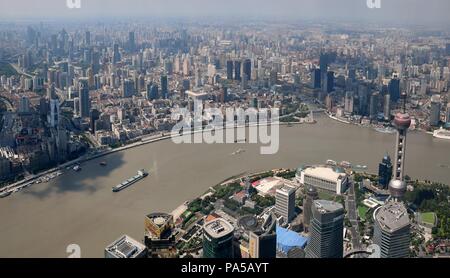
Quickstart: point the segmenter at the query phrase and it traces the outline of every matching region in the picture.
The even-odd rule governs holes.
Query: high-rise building
[[[241,63],[242,65],[241,61],[238,60],[234,62],[234,70],[235,68],[234,75],[234,79],[240,81],[241,81]]]
[[[252,61],[249,59],[245,59],[243,63],[243,75],[247,77],[247,80],[250,80],[252,75]]]
[[[393,167],[390,156],[386,154],[383,159],[381,163],[379,165],[379,172],[378,170],[379,178],[378,183],[381,188],[386,189],[388,189],[387,188],[392,177]]]
[[[94,134],[95,134],[96,130],[96,122],[100,117],[100,111],[97,109],[92,109],[90,113],[90,123],[91,133]]]
[[[277,221],[276,217],[273,213],[269,213],[259,217],[247,215],[240,218],[238,222],[239,225],[245,233],[248,233],[248,252],[250,258],[263,258],[267,259],[276,257],[276,227]]]
[[[334,72],[332,71],[328,71],[326,75],[326,77],[324,81],[324,88],[323,90],[328,93],[331,93],[334,89]]]
[[[89,31],[86,31],[85,34],[85,44],[86,46],[90,46],[91,44],[91,35]]]
[[[133,96],[134,94],[134,84],[133,80],[129,79],[124,79],[124,80],[122,84],[122,97],[125,98],[129,98]]]
[[[377,119],[378,112],[379,98],[379,92],[373,92],[370,98],[369,111],[369,116],[372,121]]]
[[[391,102],[390,95],[388,92],[384,97],[384,104],[383,108],[384,120],[386,121],[390,121],[391,119]]]
[[[129,32],[128,44],[128,48],[130,52],[134,52],[136,47],[135,38],[135,33],[133,32]]]
[[[389,93],[391,98],[391,101],[395,103],[396,102],[400,99],[400,78],[399,80],[396,76],[389,81],[388,90]]]
[[[314,69],[313,70],[311,74],[312,84],[312,85],[314,89],[319,89],[321,86],[321,73],[320,69],[316,69],[318,68]]]
[[[89,89],[88,80],[86,79],[80,79],[79,82],[80,82],[79,89],[80,115],[83,119],[89,117],[90,113],[90,102]]]
[[[168,87],[168,79],[167,75],[162,75],[161,78],[160,82],[161,84],[161,95],[163,99],[167,99],[169,94]]]
[[[120,52],[119,50],[119,46],[116,42],[113,47],[113,63],[116,64],[119,62],[120,62],[121,58]]]
[[[345,96],[344,107],[345,112],[352,114],[354,111],[354,93],[351,91],[347,91]]]
[[[441,107],[440,96],[438,95],[433,95],[431,98],[430,117],[430,121],[429,121],[431,126],[439,126],[440,120],[440,113]]]
[[[410,222],[408,213],[403,203],[399,202],[391,201],[386,204],[376,209],[374,213],[374,230],[373,243],[381,247],[381,258],[401,258],[408,257],[409,253],[410,239]]]
[[[219,218],[212,221],[206,223],[203,228],[203,258],[233,258],[233,247],[234,227],[228,222],[221,218]]]
[[[52,99],[49,101],[50,105],[50,112],[48,115],[48,122],[50,127],[54,128],[58,127],[59,121],[59,114],[60,110],[59,103],[58,99]]]
[[[234,65],[232,60],[228,60],[227,63],[227,79],[229,80],[233,80],[233,67]]]
[[[148,248],[149,256],[155,258],[171,258],[175,256],[176,252],[175,248],[175,244],[174,225],[173,216],[168,214],[162,213],[151,213],[145,217],[145,232],[144,241],[147,248]]]
[[[312,211],[312,216],[310,230],[311,237],[306,249],[306,258],[343,258],[343,234],[344,210],[342,205],[333,201],[321,200],[317,200],[313,202]]]
[[[283,217],[283,220],[288,223],[295,217],[295,188],[286,185],[281,188],[276,190],[276,192],[275,213],[279,216]]]
[[[318,200],[318,194],[317,189],[313,186],[305,186],[305,198],[303,204],[303,224],[305,232],[309,232],[309,230],[312,214],[312,207],[314,200]]]
[[[51,83],[49,87],[47,89],[47,96],[48,100],[55,99],[57,99],[56,90],[56,88],[55,83]]]

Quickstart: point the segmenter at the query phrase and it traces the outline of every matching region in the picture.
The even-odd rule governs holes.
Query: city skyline
[[[357,21],[371,23],[393,24],[444,25],[450,24],[447,12],[450,8],[450,2],[443,0],[424,1],[420,0],[401,0],[381,1],[381,8],[369,8],[366,0],[345,0],[341,1],[323,0],[281,0],[276,2],[251,0],[240,1],[192,0],[188,1],[174,0],[163,0],[147,1],[142,0],[122,1],[116,0],[108,1],[108,6],[102,1],[95,0],[85,1],[81,0],[81,9],[69,9],[65,0],[54,0],[32,1],[21,0],[12,2],[0,0],[0,16],[4,21],[22,19],[47,20],[65,19],[69,20],[81,18],[95,20],[122,17],[158,18],[185,17],[197,18],[206,17],[269,18],[279,20],[320,20]]]

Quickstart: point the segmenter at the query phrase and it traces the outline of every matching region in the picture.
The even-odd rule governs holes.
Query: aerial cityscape
[[[246,12],[260,3],[252,0],[230,1],[235,10],[220,1],[193,0],[190,5],[177,0],[148,2],[129,1],[129,7],[114,1],[104,7],[97,1],[19,1],[6,7],[6,0],[0,2],[0,84],[0,258],[207,258],[228,259],[251,258],[265,259],[302,258],[450,258],[450,20],[440,10],[449,11],[450,5],[445,1],[433,0],[428,13],[416,18],[424,5],[412,0],[411,19],[405,11],[395,11],[405,0],[380,1],[344,0],[340,7],[332,1],[289,0],[261,1],[260,14]],[[148,16],[142,10],[151,9]]]

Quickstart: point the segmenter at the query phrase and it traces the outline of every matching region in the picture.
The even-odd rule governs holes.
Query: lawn
[[[328,200],[333,201],[335,199],[335,195],[331,193],[326,192],[322,190],[320,190],[319,192],[318,190],[318,195],[319,199],[324,200]]]
[[[358,209],[358,213],[361,220],[365,221],[366,219],[366,215],[369,209],[370,208],[368,208],[365,206],[359,206]]]
[[[436,224],[435,223],[435,217],[436,217],[435,213],[431,212],[426,212],[428,213],[421,213],[421,216],[422,222],[432,225]]]

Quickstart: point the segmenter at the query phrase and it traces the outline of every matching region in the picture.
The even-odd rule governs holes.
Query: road
[[[351,179],[350,184],[350,186],[347,194],[346,203],[348,213],[348,217],[352,226],[349,229],[350,232],[352,236],[352,249],[355,250],[359,250],[362,248],[358,225],[358,218],[356,205],[355,186],[353,181]]]

